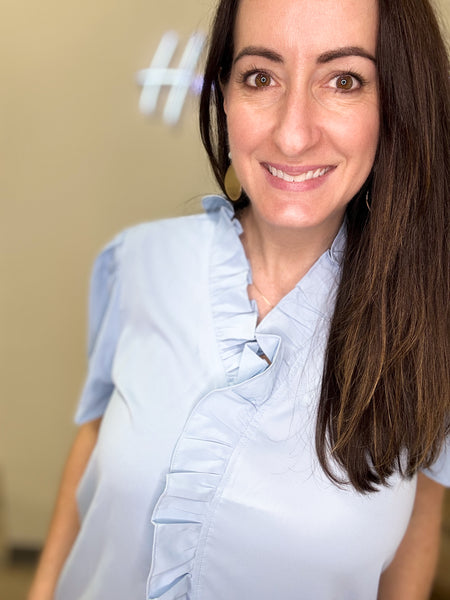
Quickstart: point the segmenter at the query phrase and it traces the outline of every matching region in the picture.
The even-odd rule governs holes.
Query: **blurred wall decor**
[[[176,32],[170,31],[163,35],[149,68],[139,71],[137,75],[137,81],[143,88],[140,96],[139,107],[142,113],[146,115],[153,115],[157,108],[160,91],[165,87],[170,88],[163,112],[163,119],[169,125],[176,125],[180,118],[187,96],[189,92],[199,95],[202,85],[203,79],[201,74],[196,74],[195,70],[199,61],[206,39],[206,35],[200,32],[193,33],[190,37],[177,67],[170,67],[171,62],[179,43],[179,38]]]

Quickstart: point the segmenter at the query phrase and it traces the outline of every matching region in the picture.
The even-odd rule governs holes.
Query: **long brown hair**
[[[449,321],[450,288],[449,277],[449,177],[450,93],[448,56],[438,24],[428,0],[379,0],[379,29],[377,47],[380,117],[380,140],[372,172],[363,189],[350,203],[347,210],[348,236],[339,289],[329,335],[316,427],[316,447],[319,460],[327,475],[337,483],[343,483],[332,466],[335,460],[346,472],[350,483],[360,492],[372,491],[389,482],[389,477],[396,471],[407,477],[435,462],[450,428]],[[239,0],[221,0],[212,33],[200,106],[200,126],[202,138],[217,180],[224,192],[224,176],[228,166],[227,129],[220,83],[228,81],[233,53],[233,31]],[[236,206],[239,210],[249,202],[244,192]],[[364,200],[368,189],[370,193],[370,205]]]

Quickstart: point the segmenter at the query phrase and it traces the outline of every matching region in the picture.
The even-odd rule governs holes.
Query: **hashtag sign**
[[[179,43],[178,35],[172,31],[168,31],[162,38],[148,69],[140,70],[137,74],[137,82],[142,88],[139,103],[139,109],[145,115],[154,115],[157,109],[160,92],[163,87],[169,87],[170,89],[163,111],[163,119],[169,125],[174,125],[178,122],[189,91],[198,95],[201,88],[202,82],[201,76],[196,75],[196,68],[206,39],[203,33],[197,32],[191,35],[186,46],[177,69],[170,66]]]

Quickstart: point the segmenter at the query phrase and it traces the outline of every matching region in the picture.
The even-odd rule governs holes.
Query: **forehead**
[[[234,34],[235,52],[249,45],[254,45],[270,47],[282,54],[293,51],[303,56],[320,54],[329,49],[344,46],[360,46],[375,54],[377,35],[378,13],[377,0],[240,0],[236,21]]]

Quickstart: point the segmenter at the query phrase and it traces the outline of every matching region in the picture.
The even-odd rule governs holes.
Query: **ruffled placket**
[[[242,230],[239,221],[233,218],[233,209],[222,197],[212,196],[203,200],[208,216],[216,221],[216,232],[210,260],[210,295],[216,339],[225,370],[226,387],[212,391],[198,402],[187,421],[173,453],[165,488],[153,512],[152,522],[155,527],[152,562],[147,589],[148,600],[162,600],[189,599],[192,573],[199,545],[207,529],[209,517],[220,494],[221,482],[231,458],[259,409],[270,397],[280,362],[280,338],[276,335],[264,334],[256,335],[257,312],[256,305],[248,299],[247,286],[251,278],[248,262],[239,239]],[[261,357],[262,352],[269,357],[271,364]]]
[[[239,446],[259,409],[270,397],[279,363],[279,354],[275,353],[271,367],[249,380],[233,386],[211,392],[200,401],[193,411],[177,444],[166,480],[166,487],[154,511],[152,521],[155,527],[153,558],[148,587],[148,598],[170,600],[190,598],[191,577],[198,548],[206,534],[210,517],[220,496],[221,482],[233,453]]]
[[[210,392],[196,404],[174,449],[164,491],[153,512],[152,522],[155,527],[152,562],[147,589],[147,600],[187,600],[193,598],[191,586],[197,559],[200,555],[216,505],[220,501],[223,481],[232,457],[246,441],[246,435],[261,408],[271,397],[281,369],[288,365],[284,355],[290,345],[288,337],[285,345],[276,327],[271,331],[269,318],[257,328],[257,311],[255,303],[248,299],[247,286],[251,279],[250,267],[239,239],[242,230],[239,221],[234,218],[232,207],[221,197],[214,196],[205,198],[206,213],[217,222],[215,240],[211,255],[210,284],[211,303],[216,338],[226,374],[227,386]],[[317,291],[314,268],[292,295],[280,303],[280,310],[295,313],[299,300],[307,303],[317,318],[329,300],[330,283],[326,283],[322,298],[310,298],[309,289]],[[301,344],[312,335],[312,331],[303,327],[303,319],[294,319],[293,343]],[[337,273],[335,262],[331,253],[321,259],[329,262],[330,273]],[[261,355],[269,357],[269,364]]]

